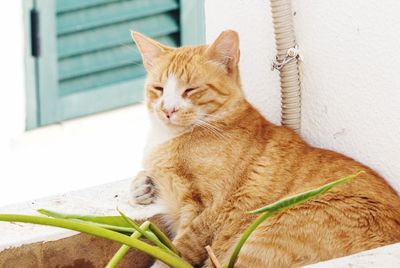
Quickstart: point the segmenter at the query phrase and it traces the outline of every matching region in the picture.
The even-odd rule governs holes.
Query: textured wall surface
[[[302,77],[302,135],[307,141],[316,146],[332,149],[346,154],[374,168],[385,177],[400,192],[400,52],[400,2],[395,0],[382,2],[370,0],[303,1],[292,0],[296,35],[304,60],[301,67]],[[279,80],[277,72],[270,71],[270,64],[275,54],[273,31],[270,12],[269,1],[259,0],[229,0],[206,0],[206,20],[207,38],[210,43],[223,29],[236,29],[241,35],[241,70],[244,89],[249,100],[273,122],[279,122],[280,113]]]
[[[240,57],[241,75],[242,81],[247,98],[267,117],[275,123],[279,123],[280,119],[280,102],[279,79],[279,73],[271,71],[271,66],[272,60],[275,56],[275,48],[273,36],[272,19],[269,13],[269,2],[260,0],[235,0],[231,1],[217,0],[206,0],[206,37],[208,43],[212,42],[223,30],[229,29],[233,29],[239,32],[240,36],[241,58]]]

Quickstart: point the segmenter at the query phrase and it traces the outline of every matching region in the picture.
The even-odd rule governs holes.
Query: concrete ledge
[[[387,268],[400,267],[400,243],[394,244],[378,248],[362,252],[348,256],[330,260],[328,261],[322,262],[307,266],[305,267],[314,268],[337,268],[344,267],[359,268],[374,267]]]
[[[119,248],[120,244],[109,241],[104,239],[98,238],[84,234],[80,234],[55,241],[34,243],[15,248],[11,248],[0,252],[0,267],[9,268],[53,268],[91,268],[104,267]],[[153,262],[152,258],[145,254],[131,249],[128,253],[122,260],[118,267],[126,267],[147,268]]]
[[[0,213],[5,213],[35,215],[39,215],[35,209],[44,208],[59,212],[75,214],[112,215],[118,215],[117,207],[133,218],[140,220],[149,218],[162,212],[162,208],[158,206],[154,205],[144,207],[140,206],[136,208],[131,207],[128,203],[128,192],[130,180],[128,179],[68,193],[22,203],[0,208]],[[60,228],[28,224],[0,222],[0,252],[8,248],[39,242],[53,241],[68,237],[78,233]]]
[[[104,266],[120,245],[106,240],[58,228],[28,224],[0,222],[0,267],[17,267],[42,268],[46,267],[72,268],[83,267],[88,268]],[[134,208],[128,205],[128,191],[130,180],[123,180],[86,189],[5,207],[0,208],[0,213],[8,213],[37,215],[36,209],[41,208],[67,213],[103,215],[117,215],[116,206],[132,217],[139,220],[149,218],[154,215],[162,213],[162,208],[155,205]],[[400,267],[400,243],[387,246],[363,252],[349,256],[335,259],[307,266],[312,268],[347,267]],[[123,261],[120,267],[148,267],[152,261],[147,255],[131,250],[129,254]],[[157,218],[152,218],[153,222],[162,227]]]

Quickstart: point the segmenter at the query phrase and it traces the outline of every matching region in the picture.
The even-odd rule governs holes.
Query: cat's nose
[[[178,108],[176,107],[172,107],[174,108],[163,108],[163,111],[168,119],[172,116],[172,114],[178,111]]]

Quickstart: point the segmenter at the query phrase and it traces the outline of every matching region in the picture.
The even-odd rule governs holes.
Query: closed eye
[[[157,86],[153,86],[154,89],[158,91],[163,92],[163,87]]]
[[[188,88],[184,91],[184,95],[186,96],[191,92],[199,88],[197,87],[191,87],[193,88]]]

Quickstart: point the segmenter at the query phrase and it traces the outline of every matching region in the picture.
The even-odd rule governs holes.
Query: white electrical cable
[[[277,54],[276,60],[273,64],[273,68],[280,70],[281,96],[281,110],[282,116],[281,121],[282,125],[287,126],[299,132],[300,128],[301,114],[300,81],[298,63],[299,55],[295,39],[291,6],[291,0],[270,0],[271,4],[272,16],[273,21]]]

